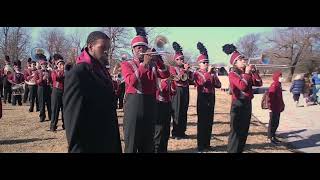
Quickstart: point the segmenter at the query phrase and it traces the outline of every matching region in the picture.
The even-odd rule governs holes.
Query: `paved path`
[[[277,133],[283,140],[288,142],[294,149],[300,152],[315,153],[320,153],[320,105],[315,105],[304,107],[296,107],[292,99],[292,95],[289,91],[289,86],[284,86],[283,96],[286,107],[280,118],[280,124]],[[255,94],[255,98],[253,100],[253,115],[259,119],[263,123],[268,127],[269,119],[269,110],[261,110],[261,101],[263,94]],[[303,99],[300,95],[300,105],[303,106]]]

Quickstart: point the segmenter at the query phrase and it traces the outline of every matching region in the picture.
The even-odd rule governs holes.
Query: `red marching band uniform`
[[[124,110],[124,129],[125,153],[131,153],[140,152],[149,153],[154,152],[153,133],[154,135],[154,123],[156,119],[156,95],[157,85],[156,87],[157,78],[165,78],[169,77],[169,73],[162,60],[158,58],[153,60],[148,66],[144,66],[135,55],[133,59],[121,63],[122,74],[125,79],[126,91]],[[148,42],[144,28],[136,28],[137,35],[131,42],[131,46],[133,49],[137,46],[143,46],[148,47]]]
[[[262,80],[260,77],[258,72],[256,71],[249,73],[245,73],[245,69],[240,69],[235,66],[229,73],[230,88],[232,95],[232,101],[230,113],[230,118],[231,128],[228,141],[228,153],[241,153],[245,146],[249,130],[252,111],[252,106],[251,101],[253,97],[253,93],[252,86],[262,86]],[[227,54],[231,54],[230,63],[231,65],[235,65],[238,60],[245,60],[246,58],[238,52],[233,44],[228,44],[223,46],[223,51]]]
[[[51,73],[52,72],[47,69],[39,69],[38,71],[37,69],[35,76],[36,82],[38,86],[38,96],[40,112],[39,116],[40,118],[40,122],[44,122],[46,117],[45,112],[45,105],[46,105],[48,113],[48,117],[51,122],[51,86],[50,86],[52,82]],[[40,60],[40,65],[44,65],[48,63],[44,60]],[[47,78],[45,81],[42,77],[47,76]]]
[[[187,135],[185,134],[187,126],[187,114],[189,103],[189,80],[193,80],[193,73],[183,67],[184,63],[184,57],[181,46],[176,42],[173,42],[172,46],[175,51],[174,61],[177,63],[177,66],[171,66],[170,69],[170,74],[173,76],[177,77],[174,82],[176,86],[176,93],[173,98],[172,101],[172,112],[173,122],[172,137],[178,139],[187,138]],[[187,80],[183,81],[182,81],[180,77],[181,77],[186,74],[187,74]]]
[[[62,100],[63,96],[64,86],[64,77],[65,79],[64,69],[56,69],[51,72],[52,86],[51,100],[52,102],[52,114],[50,128],[51,131],[56,131],[57,127],[58,119],[59,115],[59,111],[61,110],[62,116],[62,129],[65,129],[64,125],[63,106]],[[61,58],[60,60],[57,60],[56,64],[63,63],[64,65],[64,62]]]
[[[36,103],[36,111],[39,111],[39,106],[37,89],[38,87],[35,80],[37,72],[36,66],[35,68],[36,62],[34,61],[32,61],[33,67],[35,69],[32,69],[32,65],[30,69],[25,69],[24,75],[25,81],[29,83],[28,85],[30,101],[30,105],[29,112],[33,112],[34,110],[34,103]]]
[[[197,61],[199,65],[204,64],[200,68],[200,69],[194,72],[194,78],[195,84],[197,88],[197,115],[198,119],[197,128],[197,143],[198,151],[210,150],[210,143],[214,118],[215,94],[215,88],[221,88],[221,83],[215,71],[212,70],[208,73],[207,66],[209,64],[209,60],[207,50],[202,43],[198,42],[197,46],[200,51],[201,55],[198,56]],[[201,68],[205,66],[206,69]]]
[[[32,59],[30,58],[28,58],[27,62],[27,66],[24,70],[23,75],[24,73],[24,78],[26,81],[26,77],[31,74],[31,63]],[[27,99],[31,99],[29,97],[29,87],[27,83],[25,83],[25,89],[23,97],[23,102],[26,103]]]
[[[22,97],[21,90],[23,90],[23,88],[22,86],[18,88],[17,85],[22,85],[20,84],[24,82],[24,76],[22,72],[20,72],[21,66],[21,61],[17,60],[19,61],[14,62],[14,69],[15,67],[14,73],[10,74],[8,77],[8,81],[12,83],[12,105],[16,105],[17,101],[20,106],[22,105]]]
[[[172,99],[176,92],[176,86],[172,79],[170,78],[163,79],[159,78],[157,78],[157,88],[156,92],[157,106],[156,124],[155,126],[154,143],[155,153],[166,153],[167,151],[168,142],[170,135],[171,112],[171,105]]]

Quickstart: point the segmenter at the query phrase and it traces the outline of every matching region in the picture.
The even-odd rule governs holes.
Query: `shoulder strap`
[[[142,86],[141,81],[139,77],[138,67],[136,65],[133,61],[128,61],[129,65],[130,64],[134,71],[134,73],[138,81],[137,89],[136,89],[138,94],[142,94]]]

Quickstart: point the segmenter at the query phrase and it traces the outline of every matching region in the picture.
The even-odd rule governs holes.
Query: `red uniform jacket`
[[[126,93],[129,94],[136,94],[136,93],[140,94],[153,95],[155,96],[157,87],[156,86],[156,82],[158,77],[163,79],[169,77],[170,73],[166,67],[163,63],[163,61],[157,61],[158,63],[151,65],[148,67],[143,66],[137,59],[132,59],[134,60],[126,61],[122,62],[121,67],[123,76],[125,80],[126,86]]]
[[[237,72],[233,70],[231,72],[230,70],[229,76],[230,86],[232,94],[232,100],[243,99],[251,100],[253,97],[252,85],[253,86],[262,86],[262,80],[257,72],[249,74],[246,74],[240,71],[238,72]]]
[[[217,74],[212,74],[206,71],[207,70],[202,70],[200,69],[194,73],[194,78],[195,84],[197,88],[197,92],[200,93],[215,93],[215,88],[221,88],[221,83],[219,79],[216,75]]]
[[[170,102],[172,101],[172,97],[176,94],[176,86],[174,82],[173,81],[166,78],[167,79],[162,79],[158,78],[157,85],[158,87],[156,93],[156,98],[158,101],[165,102]]]
[[[39,86],[43,86],[50,85],[52,82],[51,76],[51,72],[48,70],[37,70],[35,76],[36,84]],[[43,80],[43,77],[46,72],[48,75],[48,80]]]
[[[26,75],[28,76],[25,76],[25,80],[28,81],[29,81],[33,78],[35,78],[35,75],[34,76],[32,75],[34,71],[35,74],[37,73],[37,70],[30,70],[29,73],[31,73]]]
[[[191,72],[189,71],[184,70],[184,68],[182,68],[174,66],[170,66],[170,74],[173,75],[179,76],[185,73],[188,73],[188,77],[189,79],[193,79],[193,76]],[[183,87],[188,87],[189,85],[189,81],[187,80],[188,81],[184,81],[178,80],[180,81],[175,81],[176,86]]]
[[[64,70],[53,70],[51,73],[52,82],[53,88],[57,88],[58,89],[63,90],[64,86]]]
[[[273,79],[274,81],[269,88],[269,109],[273,112],[279,113],[283,111],[285,107],[284,100],[283,102],[282,89],[281,84],[279,81],[279,77],[281,76],[281,72],[275,72],[273,75]]]
[[[24,70],[24,79],[27,80],[27,79],[32,73],[31,69],[27,68]]]
[[[19,72],[20,73],[14,72],[16,73],[13,73],[9,75],[8,76],[8,81],[12,83],[13,84],[20,84],[24,82],[24,76],[23,74]]]

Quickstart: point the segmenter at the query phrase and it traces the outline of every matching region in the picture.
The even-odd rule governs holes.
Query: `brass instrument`
[[[253,58],[249,58],[247,63],[247,67],[248,65],[252,65],[256,68],[288,68],[293,67],[295,66],[286,65],[270,64],[270,59],[267,55],[263,54],[259,57]],[[257,61],[262,63],[257,64],[259,63],[251,63],[251,61]]]
[[[188,80],[189,78],[188,74],[186,73],[188,72],[183,72],[185,73],[182,73],[178,75],[171,75],[173,80],[176,81],[180,81],[180,80],[184,82]]]
[[[32,75],[32,79],[28,80],[30,81],[25,80],[25,84],[30,85],[36,85],[35,76],[34,78],[35,74],[35,70],[33,70],[32,73],[31,77]]]
[[[155,56],[169,54],[171,53],[163,50],[165,49],[167,44],[169,43],[168,39],[164,36],[163,35],[159,35],[155,38],[154,49],[157,51],[153,52],[151,52],[139,53],[142,55],[148,55]]]
[[[188,74],[186,73],[182,73],[184,74],[180,75],[180,80],[183,81],[183,82],[188,80]]]
[[[37,48],[33,48],[31,51],[31,57],[35,62],[36,60],[36,62],[40,60],[38,56],[36,56],[41,54],[45,56],[47,58],[45,59],[47,62],[50,57],[50,53],[46,50],[44,48],[40,48],[36,47]]]

